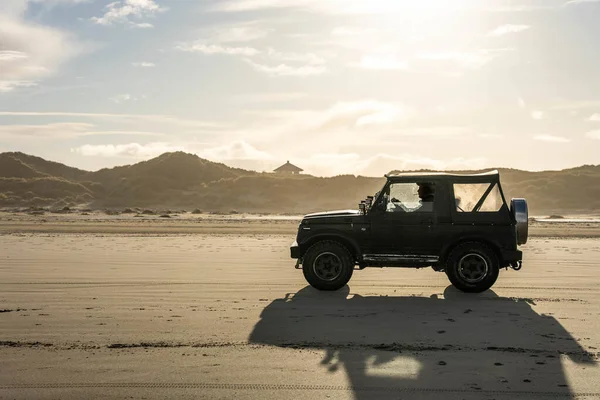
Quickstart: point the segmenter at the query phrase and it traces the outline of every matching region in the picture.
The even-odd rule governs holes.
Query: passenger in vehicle
[[[461,208],[462,198],[459,196],[458,195],[455,199],[455,203],[457,211],[462,212],[464,212],[464,209]]]

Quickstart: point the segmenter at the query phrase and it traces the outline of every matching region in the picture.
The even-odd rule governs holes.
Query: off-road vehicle
[[[444,272],[455,287],[465,292],[481,292],[490,288],[497,279],[501,268],[522,269],[522,253],[516,246],[526,244],[528,233],[528,211],[525,199],[513,199],[507,204],[501,185],[498,170],[480,174],[418,173],[387,174],[385,186],[373,196],[369,196],[359,204],[358,209],[306,214],[300,223],[296,240],[291,247],[291,257],[297,259],[296,268],[301,268],[308,283],[319,290],[337,290],[346,285],[355,270],[370,267],[397,267],[414,268],[431,267],[436,271]]]

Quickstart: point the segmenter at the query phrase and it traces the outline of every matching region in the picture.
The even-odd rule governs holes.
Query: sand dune
[[[328,178],[315,177],[308,175],[288,176],[237,169],[202,159],[190,153],[166,153],[153,159],[135,164],[91,172],[77,169],[21,153],[0,153],[0,207],[26,207],[31,206],[57,208],[78,206],[96,209],[106,208],[119,209],[139,207],[148,208],[184,208],[190,211],[197,208],[204,211],[227,212],[295,213],[300,214],[329,209],[356,208],[359,201],[380,189],[384,182],[384,177],[339,176]],[[579,168],[557,171],[531,172],[500,168],[501,177],[507,197],[524,197],[528,199],[531,211],[536,214],[575,214],[600,212],[600,166],[584,166]]]

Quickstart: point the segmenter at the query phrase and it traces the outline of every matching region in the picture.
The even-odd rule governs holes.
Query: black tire
[[[463,292],[474,293],[479,293],[491,288],[498,278],[499,272],[499,264],[498,257],[492,249],[482,243],[474,242],[467,242],[459,245],[452,250],[447,259],[445,271],[452,285]]]
[[[310,247],[304,255],[302,265],[304,277],[311,286],[319,290],[332,291],[337,290],[345,286],[351,278],[355,264],[354,259],[346,247],[337,242],[328,240],[319,242]]]

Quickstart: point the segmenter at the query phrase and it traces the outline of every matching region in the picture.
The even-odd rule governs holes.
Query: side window
[[[475,184],[453,184],[454,189],[456,212],[473,212],[490,185],[489,183],[479,183]],[[499,189],[496,183],[493,188],[489,193],[486,198],[480,206],[478,212],[495,212],[499,211],[503,204]]]
[[[418,183],[395,183],[390,185],[389,190],[389,194],[387,194],[386,207],[386,212],[433,212],[433,204],[435,193],[435,185],[430,182],[420,182]]]

